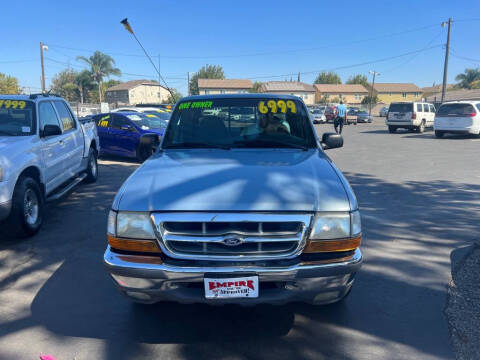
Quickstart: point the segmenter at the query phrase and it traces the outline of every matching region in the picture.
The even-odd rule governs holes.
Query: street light
[[[159,77],[163,82],[165,86],[169,92],[173,100],[174,96],[171,90],[168,86],[166,82],[161,75],[159,70],[154,63],[137,37],[134,32],[133,29],[128,21],[128,17],[124,19],[119,22],[124,26],[127,31],[133,35],[135,39],[138,43],[149,60],[157,73]]]

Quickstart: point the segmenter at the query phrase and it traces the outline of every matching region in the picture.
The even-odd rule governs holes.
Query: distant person
[[[347,109],[346,105],[344,105],[342,99],[336,109],[336,117],[334,121],[334,127],[337,134],[341,134],[342,132],[343,127],[346,120],[346,115]]]

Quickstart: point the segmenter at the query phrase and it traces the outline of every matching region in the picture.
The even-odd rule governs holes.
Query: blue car
[[[113,112],[94,115],[93,118],[97,125],[100,142],[100,155],[108,154],[135,158],[142,162],[148,158],[159,144],[167,126],[167,122],[154,114],[148,114],[136,112]]]

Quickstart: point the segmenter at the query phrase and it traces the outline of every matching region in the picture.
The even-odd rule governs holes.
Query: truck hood
[[[295,149],[235,149],[229,150],[205,149],[193,150],[166,150],[154,156],[132,174],[119,191],[113,205],[114,210],[133,211],[306,211],[350,211],[350,205],[346,190],[328,158],[319,150],[302,151]]]

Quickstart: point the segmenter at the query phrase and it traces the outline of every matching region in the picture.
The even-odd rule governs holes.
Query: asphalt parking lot
[[[345,146],[328,152],[355,189],[362,212],[365,262],[350,296],[342,304],[319,307],[302,304],[251,307],[163,304],[148,306],[135,305],[118,294],[103,268],[102,257],[106,244],[105,233],[107,213],[117,189],[138,164],[115,159],[101,159],[99,180],[96,184],[79,186],[72,194],[49,207],[43,228],[35,238],[19,241],[3,237],[0,246],[0,359],[37,359],[40,354],[50,354],[59,359],[122,359],[151,358],[174,359],[273,359],[286,358],[327,359],[450,359],[463,354],[464,348],[475,344],[470,328],[475,314],[468,320],[460,318],[468,305],[455,302],[455,289],[461,292],[469,278],[461,269],[474,251],[480,222],[480,164],[478,160],[479,138],[458,136],[436,139],[431,130],[421,134],[408,132],[388,133],[382,119],[376,118],[374,123],[344,127]],[[315,125],[319,133],[333,129],[333,125]],[[462,284],[455,284],[456,273]],[[453,312],[448,310],[458,305],[459,309]]]

